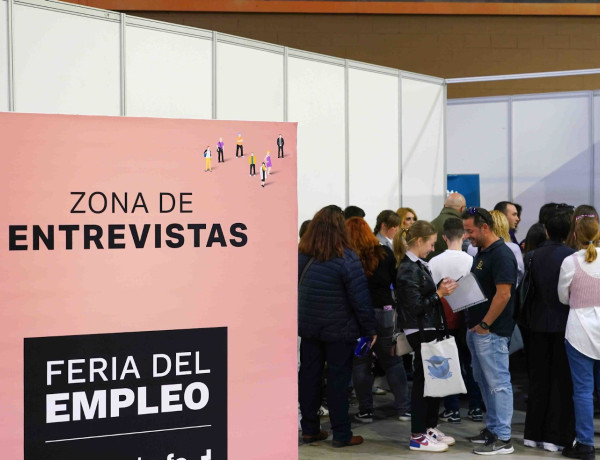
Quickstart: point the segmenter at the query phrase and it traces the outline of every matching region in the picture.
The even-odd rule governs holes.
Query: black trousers
[[[243,145],[236,145],[236,157],[238,157],[238,152],[240,152],[242,157],[243,157]]]
[[[218,157],[218,162],[224,162],[223,153],[223,149],[217,149]]]
[[[250,173],[251,175],[255,175],[256,174],[255,169],[255,164],[251,164],[250,167]]]
[[[575,427],[572,384],[570,370],[565,349],[565,332],[552,333],[529,331],[527,351],[530,379],[524,437],[526,439],[538,442],[548,442],[561,446],[571,446],[575,437]]]
[[[282,158],[284,157],[283,146],[278,146],[278,158]]]
[[[441,398],[424,397],[424,373],[420,346],[421,342],[421,334],[417,332],[407,336],[408,341],[414,351],[414,367],[413,382],[411,398],[411,427],[412,433],[424,433],[427,428],[432,428],[438,426],[438,416]],[[425,330],[424,333],[424,342],[430,342],[434,340],[438,337],[438,332]]]
[[[334,440],[345,442],[349,441],[352,436],[348,411],[349,407],[348,393],[347,389],[350,382],[352,371],[352,363],[356,342],[324,342],[319,340],[302,338],[300,350],[299,393],[299,399],[302,416],[301,423],[303,435],[317,435],[320,431],[320,419],[318,415],[318,410],[321,404],[321,379],[325,362],[327,362],[327,396],[330,421]]]

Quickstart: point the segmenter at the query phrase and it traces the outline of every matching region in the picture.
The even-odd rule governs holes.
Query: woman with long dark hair
[[[333,447],[353,446],[363,442],[363,437],[352,435],[348,411],[349,405],[347,388],[352,374],[352,364],[356,340],[360,337],[372,337],[372,345],[376,344],[377,332],[376,323],[363,267],[356,253],[352,250],[341,208],[332,205],[324,208],[316,213],[299,243],[298,324],[301,341],[300,351],[299,396],[301,413],[302,439],[307,443],[327,439],[327,431],[321,431],[318,411],[321,404],[321,379],[323,368],[327,362],[327,394],[333,438]]]
[[[361,260],[367,279],[369,291],[372,300],[377,322],[377,341],[373,348],[380,366],[385,372],[391,390],[394,395],[394,408],[399,419],[405,421],[410,420],[407,378],[401,357],[391,356],[392,342],[394,326],[393,322],[395,302],[392,295],[391,286],[395,283],[396,271],[396,260],[394,254],[387,246],[381,245],[364,219],[357,217],[353,217],[346,221],[351,244]],[[369,423],[373,421],[373,376],[372,372],[373,354],[371,350],[366,356],[354,358],[353,375],[353,381],[356,394],[359,404],[359,413],[355,415],[355,419],[362,423]]]
[[[420,346],[424,342],[431,342],[438,338],[440,328],[444,322],[441,298],[452,293],[457,286],[455,281],[448,279],[442,280],[437,288],[427,264],[424,260],[433,250],[437,237],[437,230],[427,221],[416,221],[403,235],[397,234],[394,240],[394,250],[399,263],[395,286],[399,314],[406,337],[414,352],[414,370],[411,403],[411,428],[412,434],[409,445],[410,450],[429,452],[442,452],[455,443],[454,438],[447,436],[437,429],[440,398],[424,397],[424,372]]]

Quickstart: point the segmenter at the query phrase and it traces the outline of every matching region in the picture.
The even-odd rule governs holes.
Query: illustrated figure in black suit
[[[277,137],[278,154],[278,158],[284,158],[284,152],[283,148],[284,144],[284,140],[281,134],[280,133],[278,139]]]

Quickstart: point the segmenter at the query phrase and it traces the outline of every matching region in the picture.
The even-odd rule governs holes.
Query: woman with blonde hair
[[[372,232],[366,221],[359,217],[352,217],[346,221],[350,242],[360,259],[367,278],[368,288],[373,304],[377,326],[377,341],[372,349],[376,354],[379,364],[385,372],[390,389],[394,395],[394,407],[397,417],[404,422],[410,420],[410,414],[407,379],[401,357],[391,356],[393,333],[393,322],[395,303],[390,286],[395,282],[396,274],[396,259],[391,249],[387,245],[382,245]],[[365,356],[354,357],[353,370],[353,382],[359,405],[359,411],[354,418],[361,423],[371,423],[373,419],[373,376],[372,371],[373,357],[370,350]]]
[[[572,377],[576,440],[574,446],[566,446],[562,455],[569,458],[591,459],[595,458],[594,438],[594,406],[593,402],[594,382],[600,382],[600,259],[598,259],[598,246],[600,246],[600,234],[597,216],[582,215],[575,218],[574,238],[580,250],[571,256],[565,258],[561,266],[558,287],[558,295],[561,302],[570,306],[565,335],[565,345]]]
[[[407,229],[411,227],[418,219],[417,215],[413,209],[408,207],[400,207],[395,213],[400,217],[401,221],[401,228]]]
[[[582,248],[578,246],[577,238],[575,236],[575,226],[578,218],[585,217],[589,217],[594,219],[599,223],[599,218],[598,213],[594,206],[588,205],[579,205],[575,209],[571,218],[571,222],[569,234],[566,241],[567,246],[577,250],[582,249]]]
[[[447,436],[437,429],[440,398],[424,397],[424,372],[421,351],[421,343],[430,342],[438,338],[438,328],[445,323],[441,298],[452,293],[457,286],[455,281],[446,278],[436,286],[427,264],[424,260],[434,249],[434,245],[437,238],[437,230],[427,221],[416,221],[404,234],[404,238],[396,234],[395,249],[399,263],[395,285],[399,319],[407,339],[414,351],[414,370],[411,400],[411,428],[412,434],[409,444],[410,450],[426,452],[442,452],[448,450],[448,446],[455,443],[454,438]]]

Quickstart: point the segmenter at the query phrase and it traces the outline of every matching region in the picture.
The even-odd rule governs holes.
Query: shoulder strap
[[[315,258],[313,256],[307,263],[304,268],[301,274],[298,285],[300,286],[301,285],[310,265],[315,261]]]

